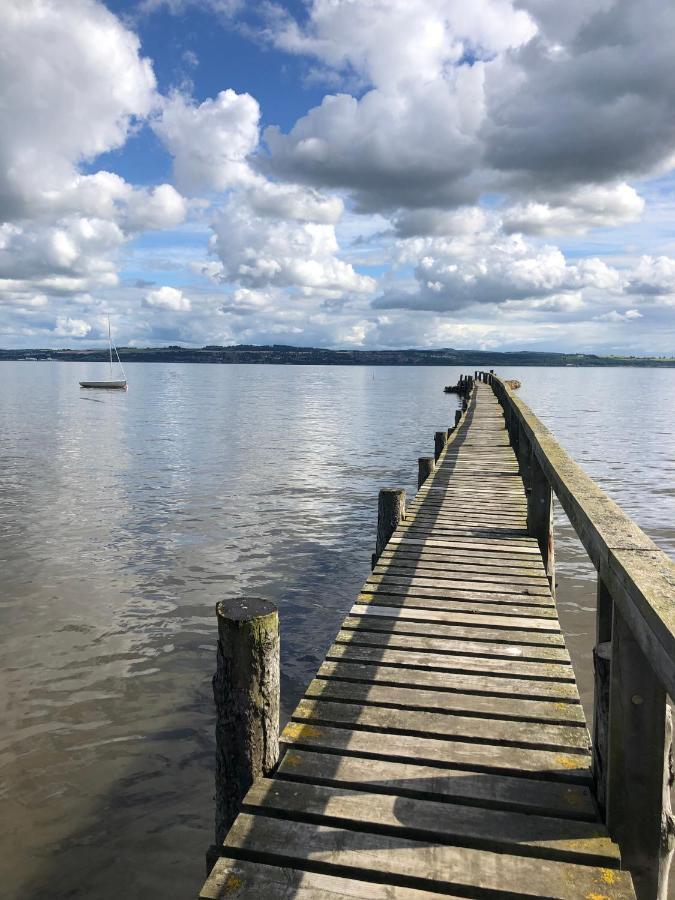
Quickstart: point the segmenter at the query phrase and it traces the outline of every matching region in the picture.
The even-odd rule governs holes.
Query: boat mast
[[[110,379],[112,382],[112,348],[111,333],[110,318],[109,314],[107,315],[108,321],[109,348],[109,353],[110,361],[109,359],[110,369]]]

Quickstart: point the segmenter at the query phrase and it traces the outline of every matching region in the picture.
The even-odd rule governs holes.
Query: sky
[[[0,347],[94,347],[106,342],[108,314],[119,346],[278,344],[363,349],[407,348],[520,349],[672,356],[675,348],[675,9],[672,0],[296,0],[107,0],[0,0]]]

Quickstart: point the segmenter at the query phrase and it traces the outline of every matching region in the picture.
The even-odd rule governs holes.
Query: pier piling
[[[242,800],[256,778],[268,775],[277,763],[279,754],[279,659],[280,647],[278,610],[272,602],[257,597],[220,601],[216,607],[218,626],[217,669],[212,683],[216,710],[216,799],[215,848],[219,848],[240,809]],[[207,854],[207,868],[213,859],[214,847]]]

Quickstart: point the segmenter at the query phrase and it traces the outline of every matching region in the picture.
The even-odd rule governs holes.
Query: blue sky
[[[556,2],[491,0],[313,0],[252,5],[233,0],[5,0],[0,15],[0,346],[94,346],[105,339],[106,314],[110,313],[120,345],[276,343],[371,348],[406,346],[545,349],[619,353],[670,353],[675,343],[675,61],[675,9],[665,0],[587,0],[561,8]]]

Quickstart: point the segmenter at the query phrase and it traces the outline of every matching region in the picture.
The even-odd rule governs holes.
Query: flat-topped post
[[[271,601],[258,598],[237,598],[219,602],[216,607],[218,627],[217,667],[213,682],[213,692],[216,709],[216,797],[215,854],[239,811],[244,796],[256,779],[268,774],[277,763],[279,752],[279,702],[280,680],[279,657],[279,620],[277,608]],[[213,847],[207,856],[207,864],[213,861]]]

